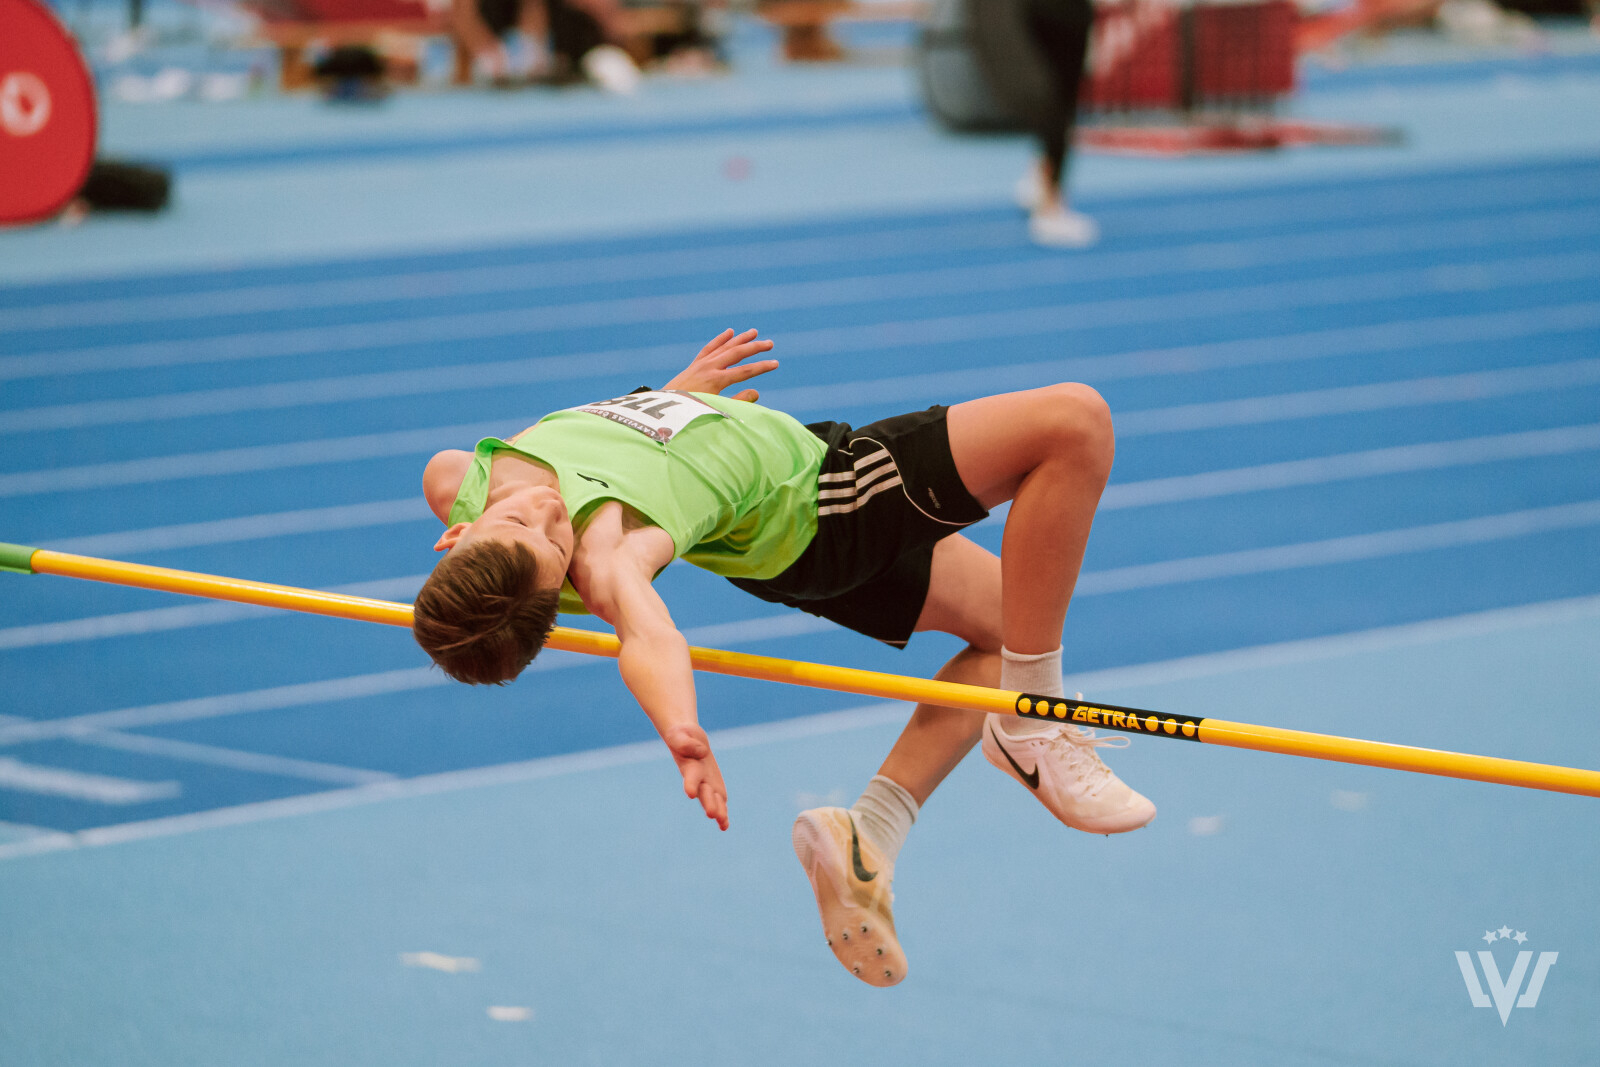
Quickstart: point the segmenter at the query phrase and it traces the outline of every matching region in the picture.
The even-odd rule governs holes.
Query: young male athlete
[[[801,608],[900,648],[915,631],[942,630],[968,643],[937,675],[940,679],[1064,697],[1060,642],[1066,613],[1114,451],[1110,414],[1094,389],[1076,383],[994,396],[851,427],[839,423],[803,424],[757,403],[753,388],[724,399],[723,389],[776,368],[776,360],[742,363],[772,343],[729,330],[718,336],[668,386],[553,413],[509,440],[485,439],[472,451],[441,451],[427,465],[423,484],[429,506],[449,526],[435,547],[448,552],[416,598],[414,634],[441,668],[462,682],[503,683],[515,677],[540,650],[559,609],[591,612],[614,627],[620,640],[619,672],[678,763],[685,793],[725,830],[728,824],[726,789],[698,717],[688,646],[650,582],[677,557],[724,576],[760,598]],[[842,964],[870,985],[895,985],[907,972],[890,911],[893,864],[921,805],[974,744],[1070,827],[1106,834],[1137,829],[1154,818],[1155,805],[1120,781],[1096,755],[1104,740],[1070,725],[920,705],[855,806],[806,810],[794,823],[794,847],[815,891],[827,941]],[[1011,503],[999,558],[958,533],[1008,499]]]

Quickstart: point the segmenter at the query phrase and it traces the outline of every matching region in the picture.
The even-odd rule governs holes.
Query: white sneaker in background
[[[986,719],[981,745],[986,760],[1028,788],[1051,813],[1068,826],[1088,832],[1107,834],[1125,832],[1146,826],[1156,815],[1156,805],[1121,781],[1100,759],[1095,749],[1128,744],[1128,738],[1098,738],[1094,732],[1063,723],[1035,732],[1014,736],[1005,731],[1006,716],[991,714]]]
[[[1051,209],[1040,209],[1033,212],[1029,220],[1029,233],[1034,242],[1042,246],[1054,248],[1088,248],[1099,240],[1099,229],[1093,218],[1062,206]]]
[[[641,78],[640,71],[626,52],[614,45],[601,45],[591,49],[582,56],[581,63],[584,74],[594,83],[607,92],[627,96],[637,91]]]
[[[906,974],[907,964],[896,935],[891,911],[893,866],[883,858],[871,841],[860,835],[850,811],[839,807],[824,807],[801,812],[793,826],[792,838],[795,852],[810,881],[816,897],[827,943],[842,965],[867,984],[883,987],[898,984]]]

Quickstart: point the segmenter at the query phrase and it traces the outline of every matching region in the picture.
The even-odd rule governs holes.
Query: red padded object
[[[72,39],[46,7],[34,0],[0,0],[0,147],[0,223],[30,222],[46,218],[60,210],[81,188],[92,164],[96,140],[96,100],[88,70]]]
[[[1089,64],[1083,87],[1084,103],[1103,112],[1142,110],[1185,110],[1264,103],[1295,90],[1295,33],[1299,15],[1291,0],[1251,0],[1235,4],[1203,4],[1183,9],[1157,0],[1114,0],[1098,3]]]

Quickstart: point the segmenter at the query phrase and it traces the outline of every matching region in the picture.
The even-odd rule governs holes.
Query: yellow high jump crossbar
[[[1467,754],[1052,697],[706,648],[691,648],[691,662],[697,670],[910,702],[1062,721],[1130,733],[1589,796],[1600,796],[1600,771]],[[0,542],[0,570],[29,574],[50,574],[410,628],[413,608],[400,603],[101,559]],[[616,658],[620,641],[610,633],[555,627],[546,643],[550,649]]]

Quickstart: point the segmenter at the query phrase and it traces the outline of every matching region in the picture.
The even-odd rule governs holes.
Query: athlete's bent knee
[[[1101,475],[1109,474],[1115,450],[1115,438],[1110,410],[1102,396],[1092,387],[1079,383],[1063,383],[1041,391],[1047,393],[1045,425],[1050,436],[1052,452]]]

